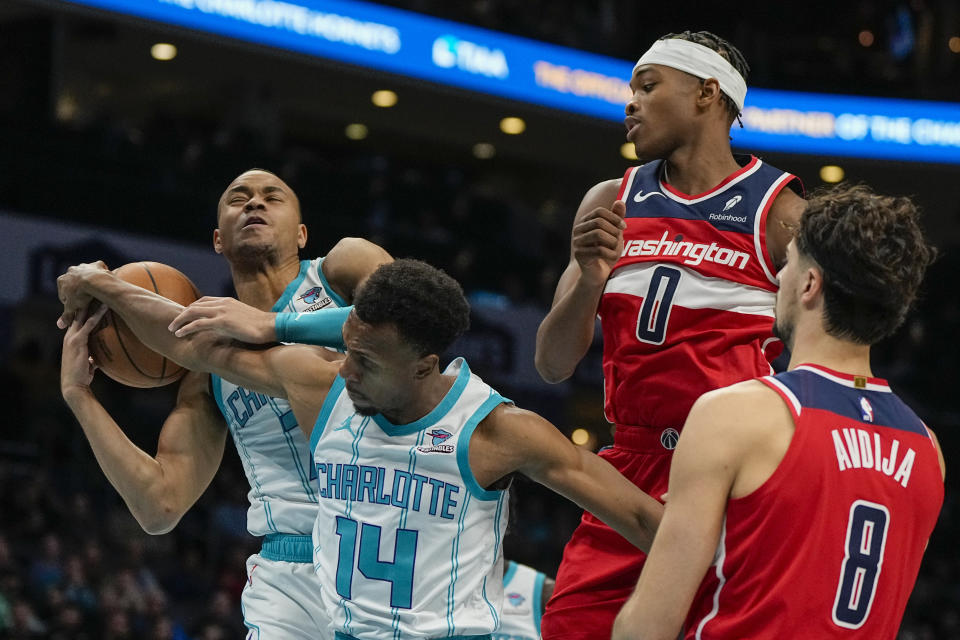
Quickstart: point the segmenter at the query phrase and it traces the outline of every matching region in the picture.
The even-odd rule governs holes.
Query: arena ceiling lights
[[[629,92],[627,85],[634,62],[610,58],[387,7],[344,0],[60,0],[65,3],[88,6],[265,45],[603,119],[620,122]],[[747,96],[742,129],[735,125],[731,132],[736,147],[780,152],[960,164],[960,104],[790,92],[751,88]]]

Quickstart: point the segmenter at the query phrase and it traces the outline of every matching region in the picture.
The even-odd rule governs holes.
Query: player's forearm
[[[589,451],[578,449],[590,503],[582,506],[611,527],[635,546],[645,552],[649,552],[664,512],[664,505],[641,490],[628,480],[608,462]]]
[[[85,292],[105,304],[124,321],[137,337],[148,347],[190,370],[202,370],[204,347],[213,342],[213,338],[202,334],[181,338],[175,336],[167,329],[173,319],[183,310],[182,306],[155,293],[121,280],[109,271],[102,271],[85,278],[82,285]]]
[[[97,461],[108,480],[121,496],[132,514],[146,532],[152,534],[164,533],[172,529],[183,513],[168,501],[173,492],[165,489],[163,468],[158,461],[132,443],[109,414],[88,389],[71,388],[62,390],[64,398],[82,428]]]
[[[544,380],[551,383],[561,382],[572,375],[577,365],[586,354],[593,340],[596,320],[596,313],[603,290],[602,284],[590,283],[581,277],[556,303],[544,319],[537,332],[535,366]]]

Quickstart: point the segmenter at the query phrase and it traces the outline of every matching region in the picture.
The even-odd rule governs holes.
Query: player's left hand
[[[276,342],[275,313],[261,311],[230,297],[213,297],[205,296],[185,308],[171,323],[168,328],[179,338],[201,331],[210,330],[222,335],[244,342],[256,344]]]
[[[68,328],[80,312],[88,307],[93,297],[84,291],[84,283],[86,278],[93,274],[99,273],[107,270],[106,264],[102,260],[94,263],[88,263],[72,266],[57,279],[58,296],[65,309],[57,321],[57,326],[61,329]]]
[[[88,390],[92,381],[96,367],[89,352],[88,342],[91,334],[98,325],[108,309],[105,305],[100,305],[98,309],[87,317],[89,308],[82,310],[73,317],[64,337],[61,365],[61,392],[65,397],[75,390]]]

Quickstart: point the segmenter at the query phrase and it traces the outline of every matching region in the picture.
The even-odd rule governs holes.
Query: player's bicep
[[[321,266],[325,276],[338,294],[348,302],[352,302],[356,291],[369,275],[380,266],[393,261],[393,257],[384,249],[378,245],[362,238],[343,238],[333,247],[324,260]]]
[[[165,495],[173,509],[181,513],[190,507],[206,489],[219,467],[224,450],[227,431],[225,422],[207,388],[209,377],[206,373],[188,372],[181,383],[176,405],[162,426],[158,441],[156,459],[162,469]]]

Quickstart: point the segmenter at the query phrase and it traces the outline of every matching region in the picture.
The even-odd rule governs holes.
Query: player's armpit
[[[362,238],[347,237],[340,240],[328,253],[321,265],[324,275],[337,294],[348,303],[352,303],[357,289],[367,277],[381,265],[392,262],[393,258],[388,252],[378,245]]]

